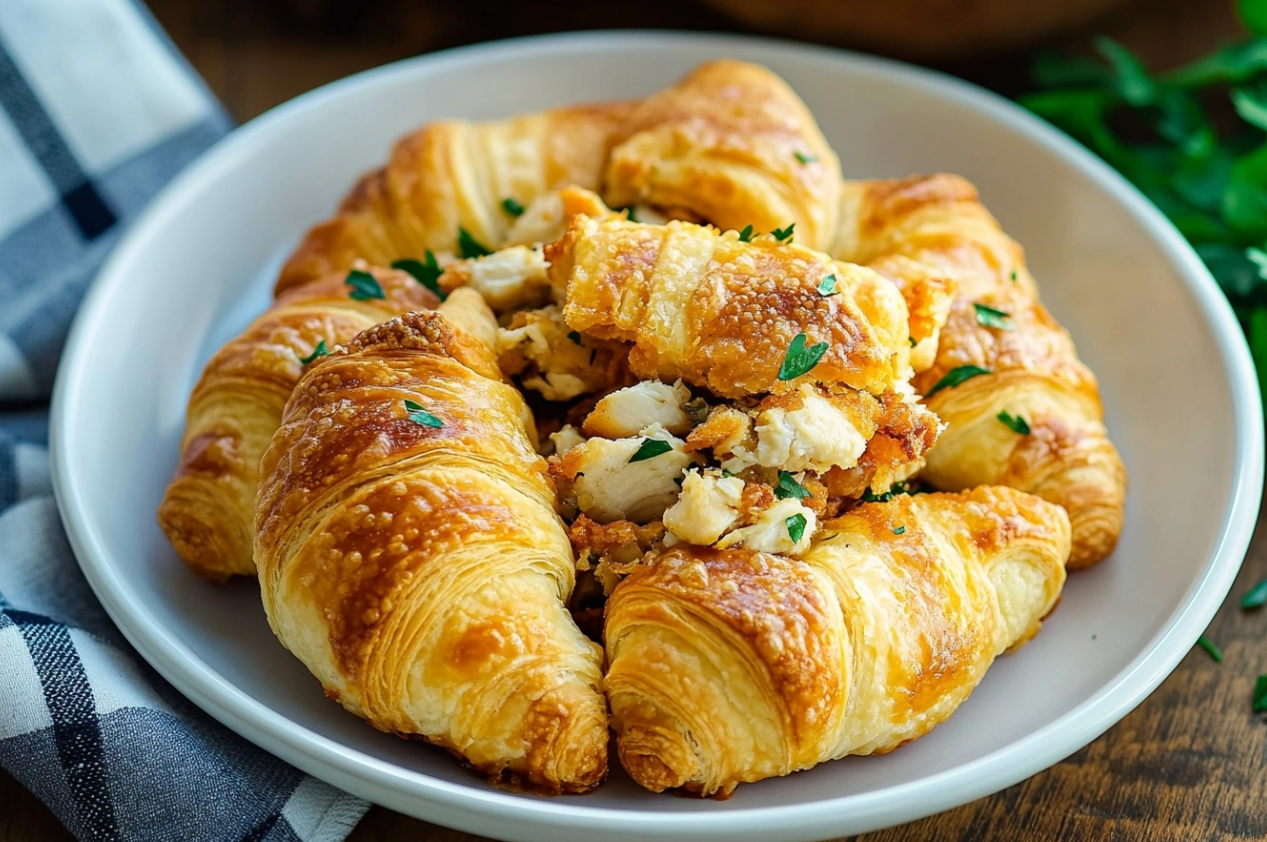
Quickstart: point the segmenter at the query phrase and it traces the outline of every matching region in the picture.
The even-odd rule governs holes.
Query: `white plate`
[[[72,544],[95,591],[129,640],[175,686],[229,727],[310,773],[395,810],[469,831],[519,840],[672,839],[801,840],[855,833],[920,817],[996,791],[1053,764],[1095,738],[1140,702],[1176,665],[1222,603],[1243,557],[1258,511],[1263,469],[1262,419],[1256,380],[1239,328],[1210,276],[1172,227],[1123,180],[1075,144],[1010,104],[966,84],[903,65],[814,47],[744,38],[660,33],[605,33],[535,38],[463,49],[384,67],[309,93],[238,130],[177,179],[128,234],[103,270],[78,317],[58,378],[52,427],[56,490]],[[972,178],[1005,226],[1024,243],[1047,303],[1074,335],[1085,360],[1100,374],[1109,424],[1132,477],[1125,533],[1115,556],[1094,570],[1071,576],[1062,605],[1034,642],[996,665],[964,707],[928,737],[885,757],[845,759],[790,777],[742,787],[730,802],[699,801],[645,793],[619,773],[595,795],[554,799],[507,794],[466,775],[446,754],[375,732],[324,698],[314,678],[277,644],[267,627],[252,583],[205,586],[181,566],[155,523],[154,511],[175,463],[186,397],[205,359],[265,305],[272,274],[307,226],[328,215],[359,173],[382,162],[392,139],[438,116],[493,117],[570,102],[646,95],[717,55],[762,62],[784,76],[807,101],[853,177],[947,170]]]

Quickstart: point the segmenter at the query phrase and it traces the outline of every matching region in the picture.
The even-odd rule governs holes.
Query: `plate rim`
[[[258,116],[219,140],[166,185],[123,235],[92,282],[73,323],[58,368],[50,409],[49,446],[54,494],[75,557],[95,594],[129,643],[168,681],[208,714],[252,742],[306,772],[374,802],[425,819],[481,833],[511,833],[523,838],[579,839],[600,832],[697,839],[724,837],[735,840],[802,839],[868,831],[923,817],[1001,790],[1053,765],[1097,738],[1145,699],[1177,666],[1224,601],[1240,568],[1255,527],[1263,488],[1264,430],[1259,384],[1245,339],[1228,302],[1195,252],[1162,213],[1110,166],[1058,130],[999,95],[941,72],[846,50],[759,36],[655,30],[573,31],[498,40],[429,53],[369,69],[309,91]],[[131,595],[88,523],[67,455],[67,430],[86,353],[83,341],[109,298],[125,286],[118,270],[144,248],[148,232],[251,149],[256,137],[322,103],[427,67],[480,63],[490,52],[524,60],[546,52],[585,52],[601,46],[653,46],[670,41],[701,46],[796,51],[925,89],[988,115],[1080,170],[1123,207],[1159,247],[1199,305],[1200,314],[1212,330],[1231,392],[1235,466],[1219,537],[1201,573],[1161,629],[1126,667],[1071,711],[1026,736],[973,761],[935,775],[863,794],[824,799],[807,804],[690,812],[592,807],[571,799],[525,799],[465,783],[437,779],[350,748],[294,722],[230,684],[155,621]]]

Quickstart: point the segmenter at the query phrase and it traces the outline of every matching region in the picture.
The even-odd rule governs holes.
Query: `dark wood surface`
[[[1267,672],[1267,612],[1241,612],[1236,603],[1252,584],[1267,577],[1267,531],[1262,520],[1237,583],[1206,634],[1224,649],[1222,665],[1195,649],[1149,699],[1098,740],[1052,768],[995,795],[926,819],[857,838],[861,842],[1013,840],[1267,840],[1267,721],[1250,711],[1254,676]],[[361,3],[350,0],[150,0],[153,11],[235,117],[241,121],[319,84],[389,61],[463,43],[563,29],[638,27],[733,30],[733,23],[686,0],[644,0],[636,4],[568,0],[550,4],[522,4],[508,12],[486,0],[446,3],[394,0]],[[1237,32],[1229,0],[1144,0],[1096,26],[1137,50],[1153,67],[1164,68],[1206,51]],[[11,842],[59,842],[73,838],[36,798],[0,769],[0,840]],[[349,839],[353,842],[470,842],[481,839],[373,807]],[[1007,94],[1023,85],[1026,53],[943,67]],[[1076,33],[1058,44],[1080,46],[1086,38]]]

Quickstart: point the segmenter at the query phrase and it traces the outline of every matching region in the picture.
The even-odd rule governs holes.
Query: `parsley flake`
[[[789,381],[807,373],[817,365],[828,349],[828,343],[816,343],[807,347],[808,336],[804,333],[800,333],[792,341],[777,376],[780,381]]]
[[[397,260],[391,263],[392,268],[403,270],[412,276],[425,287],[438,296],[441,301],[447,300],[448,294],[439,286],[438,279],[444,273],[433,252],[427,249],[423,262],[412,258]]]
[[[1267,674],[1257,676],[1252,699],[1252,710],[1256,713],[1262,713],[1267,712]]]
[[[672,445],[667,441],[650,438],[644,438],[635,453],[627,460],[627,464],[630,464],[650,459],[668,452],[672,449]]]
[[[1243,597],[1240,604],[1241,610],[1250,610],[1262,607],[1267,604],[1267,579],[1264,579],[1251,588]]]
[[[802,514],[798,513],[786,519],[785,521],[789,536],[794,544],[799,543],[803,537],[807,524],[807,518]]]
[[[908,336],[908,343],[911,348],[915,348],[918,344],[916,340],[915,340],[913,336]]]
[[[738,237],[740,242],[751,242],[754,237],[760,235],[754,232],[753,226],[750,224],[744,227],[739,233]]]
[[[861,502],[866,503],[879,502],[877,503],[887,502],[897,495],[905,494],[914,496],[925,492],[920,490],[912,489],[908,483],[904,481],[898,481],[890,486],[888,490],[880,494],[875,494],[869,487],[864,490],[860,498]]]
[[[840,293],[837,283],[837,276],[833,273],[823,278],[817,287],[817,292],[824,297],[830,297]]]
[[[893,535],[901,535],[905,533],[906,529],[907,528],[903,525],[897,527],[892,529]]]
[[[321,357],[328,355],[330,352],[327,347],[324,339],[321,339],[309,355],[304,357],[300,357],[299,360],[305,366],[310,364]]]
[[[802,164],[808,164],[816,162],[820,159],[816,156],[811,154],[804,153],[800,151],[796,151],[794,155],[797,161]]]
[[[996,418],[1006,426],[1015,432],[1023,436],[1031,434],[1031,429],[1026,420],[1020,415],[1013,416],[1006,410],[1002,410],[997,414]]]
[[[525,207],[513,198],[507,197],[502,200],[501,205],[504,211],[509,215],[516,218],[522,215],[525,211]]]
[[[407,399],[403,402],[408,413],[408,420],[426,427],[439,428],[443,426],[443,421],[433,414],[427,411],[419,403]]]
[[[1006,330],[1013,329],[1009,313],[978,303],[974,303],[977,323],[983,326]]]
[[[775,228],[771,233],[778,242],[792,242],[795,223],[791,223],[785,228]]]
[[[576,330],[572,330],[567,334],[567,338],[575,344],[579,346],[582,345],[582,338],[580,333]]]
[[[385,299],[385,295],[377,279],[370,273],[359,270],[351,270],[345,280],[345,284],[352,287],[349,297],[354,300],[362,301],[376,299]]]
[[[491,250],[477,240],[463,227],[459,227],[458,238],[458,246],[460,254],[462,258],[474,258],[492,254]]]
[[[636,213],[635,207],[631,205],[620,209],[626,214],[627,221],[635,223],[639,222]]]
[[[790,472],[780,470],[778,476],[778,483],[774,490],[776,497],[780,499],[795,498],[801,499],[813,496],[811,492],[797,482]]]
[[[924,396],[926,400],[942,389],[955,387],[970,379],[978,376],[992,374],[990,370],[973,365],[965,365],[949,370]]]
[[[1018,274],[1016,270],[1012,270],[1010,273],[1010,280],[1014,283],[1018,283]]]
[[[1197,645],[1201,648],[1217,663],[1223,662],[1223,655],[1220,649],[1212,642],[1203,635],[1197,639]]]

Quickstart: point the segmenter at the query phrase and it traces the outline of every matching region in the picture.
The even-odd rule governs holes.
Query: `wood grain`
[[[1206,634],[1224,649],[1222,665],[1195,649],[1149,699],[1098,740],[1052,768],[995,795],[930,818],[853,839],[863,842],[891,842],[1043,839],[1176,842],[1267,839],[1267,721],[1249,708],[1254,676],[1267,672],[1267,612],[1241,612],[1238,599],[1252,584],[1267,577],[1267,518],[1262,520],[1237,583]],[[442,4],[393,0],[359,3],[348,0],[202,0],[150,0],[153,11],[235,117],[242,121],[299,93],[352,72],[422,52],[481,40],[562,29],[643,26],[694,29],[734,29],[734,24],[695,5],[673,0],[647,0],[633,5],[570,0],[543,6],[525,3],[508,12],[486,0]],[[1205,52],[1236,31],[1229,0],[1164,0],[1134,6],[1098,27],[1139,52],[1153,67],[1164,68]],[[0,840],[7,842],[59,842],[72,838],[45,806],[0,769]],[[483,838],[441,828],[375,806],[348,839],[354,842],[477,842]],[[1017,55],[945,68],[1007,94],[1019,90],[1028,56]],[[1081,36],[1062,41],[1065,45],[1085,43]]]

